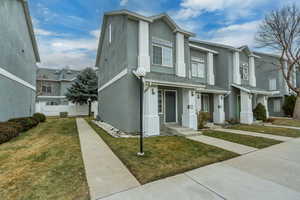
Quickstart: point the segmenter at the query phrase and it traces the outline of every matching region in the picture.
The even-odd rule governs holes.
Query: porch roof
[[[206,85],[206,87],[204,88],[200,88],[196,90],[204,93],[208,93],[221,94],[228,94],[231,92],[229,91],[219,87],[210,85]]]
[[[259,88],[255,87],[248,86],[244,85],[239,85],[233,84],[230,86],[232,86],[245,92],[255,94],[260,94],[270,96],[272,96],[280,93],[280,91],[272,91]]]

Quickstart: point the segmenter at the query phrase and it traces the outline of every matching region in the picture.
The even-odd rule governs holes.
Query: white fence
[[[73,104],[69,102],[69,105],[46,105],[46,102],[37,102],[36,105],[36,112],[42,113],[46,115],[47,116],[59,116],[61,112],[67,112],[68,114],[68,116],[77,116],[88,115],[88,106],[87,104],[81,105],[77,104]],[[94,111],[94,116],[96,117],[98,113],[98,104],[97,102],[93,102],[92,104],[92,108],[91,109],[93,113]]]

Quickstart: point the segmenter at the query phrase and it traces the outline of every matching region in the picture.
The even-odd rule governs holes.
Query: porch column
[[[158,112],[158,87],[156,86],[146,87],[145,89],[144,94],[144,126],[143,124],[144,130],[144,134],[147,136],[159,135],[160,133],[160,128]]]
[[[241,101],[241,106],[240,119],[240,123],[245,124],[252,124],[253,122],[252,102],[252,94],[246,93],[248,92],[240,91]]]
[[[250,55],[249,58],[249,82],[250,86],[255,87],[256,87],[256,82],[255,67],[255,61],[254,56]]]
[[[239,52],[237,51],[233,53],[233,83],[238,84],[236,85],[240,85],[241,84],[240,69],[240,65]]]
[[[150,63],[149,44],[149,23],[142,20],[140,20],[139,23],[139,34],[138,39],[139,43],[138,62],[138,68],[145,68],[143,69],[147,72],[150,72]]]
[[[257,104],[260,103],[265,106],[266,110],[266,118],[269,118],[268,103],[268,97],[263,95],[259,95],[257,99]]]
[[[214,106],[213,119],[214,123],[219,124],[223,124],[225,121],[224,103],[224,96],[220,94],[214,94]]]
[[[181,33],[177,32],[176,35],[176,75],[180,77],[186,77],[186,73],[185,56],[185,46],[184,35]]]
[[[188,89],[184,89],[182,90],[183,98],[182,102],[183,104],[183,109],[182,120],[182,124],[184,127],[191,128],[195,130],[197,130],[197,124],[196,105],[196,94],[194,90]]]

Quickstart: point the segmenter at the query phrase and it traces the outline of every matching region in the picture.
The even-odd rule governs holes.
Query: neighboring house
[[[279,91],[279,93],[268,98],[268,108],[270,116],[274,116],[279,117],[285,116],[282,108],[284,99],[284,96],[294,94],[288,87],[286,82],[283,77],[279,61],[280,56],[276,55],[256,52],[254,53],[262,58],[258,59],[256,64],[257,80],[258,84],[264,88],[273,91]],[[293,86],[299,87],[297,80],[300,80],[296,78],[296,71],[292,73],[292,78],[291,82]]]
[[[28,7],[26,0],[0,0],[0,50],[1,48],[0,58],[0,121],[5,121],[11,118],[31,116],[35,111],[36,83],[36,63],[40,61],[37,45],[33,29]]]
[[[215,85],[215,66],[214,62],[218,52],[195,45],[191,46],[189,40],[194,34],[181,29],[167,14],[146,17],[125,10],[121,11],[109,12],[104,15],[96,65],[99,69],[99,102],[99,117],[119,129],[126,132],[139,132],[140,122],[140,104],[139,100],[140,94],[140,82],[133,72],[145,69],[146,73],[144,80],[144,112],[143,116],[144,124],[144,131],[146,135],[159,135],[162,127],[169,123],[177,123],[185,127],[197,129],[197,117],[196,112],[201,110],[211,113],[213,123],[223,124],[225,120],[224,105],[224,96],[230,92]]]

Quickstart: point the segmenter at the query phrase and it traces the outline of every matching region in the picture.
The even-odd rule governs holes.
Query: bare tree
[[[293,75],[297,68],[300,64],[300,10],[295,4],[284,7],[278,10],[275,10],[266,15],[263,21],[260,25],[256,38],[256,40],[260,47],[265,48],[269,48],[278,52],[280,52],[279,67],[286,82],[289,88],[297,94],[297,99],[294,111],[293,117],[296,119],[300,119],[300,88],[298,88],[292,83]]]

